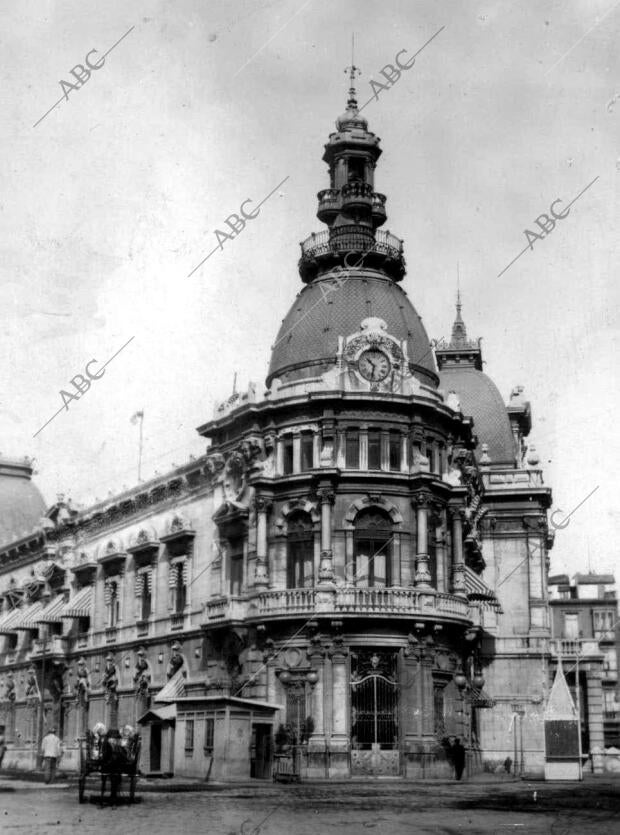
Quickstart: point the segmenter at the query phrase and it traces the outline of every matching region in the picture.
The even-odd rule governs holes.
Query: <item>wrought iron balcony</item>
[[[301,243],[301,257],[299,263],[300,275],[305,282],[310,282],[320,270],[341,266],[346,269],[358,262],[360,267],[365,266],[382,269],[398,281],[405,276],[405,263],[402,240],[388,232],[359,225],[351,224],[312,234]],[[349,255],[346,264],[344,258]],[[353,257],[359,253],[359,258]]]
[[[373,196],[373,189],[370,184],[362,182],[352,182],[344,185],[341,190],[343,204],[353,207],[366,206],[372,206]]]
[[[464,598],[431,590],[401,587],[383,588],[326,587],[273,590],[251,594],[246,597],[222,598],[207,603],[205,626],[232,621],[252,621],[274,618],[278,619],[322,616],[388,618],[425,618],[455,620],[471,623],[469,605]]]
[[[385,206],[386,200],[386,196],[379,193],[374,193],[372,201],[372,213],[374,222],[378,226],[383,224],[387,218]]]
[[[337,214],[340,210],[342,203],[339,189],[333,189],[329,188],[319,192],[317,196],[319,204],[317,214],[318,218],[323,222],[329,222],[334,219]]]

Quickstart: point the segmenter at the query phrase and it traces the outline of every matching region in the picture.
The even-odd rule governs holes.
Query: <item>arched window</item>
[[[314,583],[314,537],[312,520],[308,513],[299,511],[290,515],[287,521],[287,588],[297,588],[312,587]]]
[[[392,523],[388,515],[379,509],[370,509],[359,513],[355,520],[354,543],[354,575],[352,579],[358,587],[384,587],[392,585],[391,564],[393,535],[392,530]]]

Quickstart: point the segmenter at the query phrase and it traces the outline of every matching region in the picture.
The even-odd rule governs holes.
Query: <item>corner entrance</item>
[[[350,695],[351,713],[351,776],[400,776],[401,770],[398,718],[399,692],[396,678],[397,654],[369,651],[364,651],[352,654]]]

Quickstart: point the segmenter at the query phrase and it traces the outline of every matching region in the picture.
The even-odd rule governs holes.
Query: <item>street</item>
[[[220,835],[312,835],[334,832],[346,835],[368,830],[397,835],[401,833],[499,833],[514,832],[562,835],[569,833],[615,833],[619,828],[620,799],[618,781],[594,780],[582,784],[508,783],[369,783],[335,784],[211,786],[206,791],[166,793],[142,792],[140,804],[103,809],[92,803],[78,805],[76,786],[62,787],[2,780],[0,784],[0,830],[4,833],[76,833],[127,833],[161,835],[175,832]]]

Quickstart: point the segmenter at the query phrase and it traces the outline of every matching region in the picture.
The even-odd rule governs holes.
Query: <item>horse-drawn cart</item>
[[[119,794],[124,774],[129,778],[129,791],[127,801],[132,804],[135,799],[135,791],[137,779],[140,748],[140,736],[136,733],[123,736],[117,731],[112,730],[103,735],[87,731],[86,736],[79,739],[79,761],[80,773],[78,787],[80,804],[85,802],[86,781],[89,775],[96,774],[100,775],[100,801],[103,805],[108,778],[110,781],[110,803],[119,802]]]

